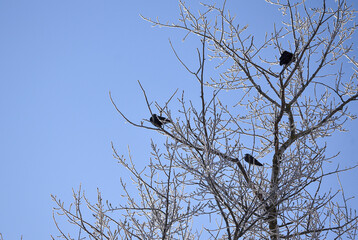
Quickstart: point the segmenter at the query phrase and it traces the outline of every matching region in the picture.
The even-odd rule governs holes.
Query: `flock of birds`
[[[152,114],[152,115],[149,120],[155,126],[159,128],[162,128],[164,124],[171,123],[170,119],[160,116],[159,116],[156,114]],[[295,58],[293,53],[286,51],[284,51],[281,55],[279,59],[280,61],[280,66],[290,64],[290,63],[295,61]],[[245,154],[244,157],[244,159],[247,163],[258,166],[263,166],[263,164],[261,163],[255,158],[251,155],[249,154]]]

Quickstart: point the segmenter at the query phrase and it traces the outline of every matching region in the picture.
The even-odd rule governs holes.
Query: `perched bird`
[[[263,164],[261,163],[255,158],[249,154],[245,154],[244,159],[247,163],[259,166],[263,166]]]
[[[292,60],[293,63],[295,60],[295,58],[293,54],[287,51],[284,51],[281,55],[279,59],[280,61],[280,66],[289,64]]]
[[[150,118],[150,122],[155,126],[161,128],[163,125],[164,124],[171,122],[170,120],[164,117],[156,115],[157,114],[152,114],[152,116]]]

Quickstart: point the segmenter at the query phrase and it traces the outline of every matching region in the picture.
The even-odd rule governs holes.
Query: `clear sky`
[[[49,194],[56,195],[67,203],[71,201],[72,188],[77,189],[80,183],[90,199],[96,199],[96,189],[100,187],[104,199],[108,199],[115,203],[119,202],[120,188],[119,177],[126,178],[127,174],[112,157],[111,140],[120,154],[126,154],[128,145],[137,166],[144,167],[149,159],[150,139],[162,141],[164,137],[154,132],[135,128],[124,122],[111,105],[108,94],[110,90],[119,108],[132,119],[138,122],[150,116],[136,80],[140,80],[150,99],[163,103],[178,87],[190,99],[199,98],[199,90],[195,88],[196,81],[185,70],[176,59],[168,42],[169,37],[183,58],[189,61],[196,57],[195,49],[199,39],[191,38],[183,43],[184,32],[154,27],[140,18],[139,14],[153,18],[177,22],[178,16],[178,3],[174,0],[149,1],[145,0],[124,1],[112,0],[57,0],[0,0],[0,190],[0,231],[6,239],[20,239],[21,234],[26,239],[49,239],[50,234],[57,234],[52,218],[53,203]],[[243,25],[250,24],[249,29],[259,37],[272,29],[273,21],[280,18],[279,12],[262,0],[246,1],[227,0],[232,13],[238,15],[238,21]],[[356,121],[347,123],[348,133],[340,133],[329,139],[330,152],[341,151],[342,166],[357,164],[356,152],[358,129]],[[348,195],[358,194],[357,189],[350,183],[356,181],[357,169],[343,178]],[[357,114],[358,108],[356,102],[351,111]],[[197,1],[191,1],[197,7]]]

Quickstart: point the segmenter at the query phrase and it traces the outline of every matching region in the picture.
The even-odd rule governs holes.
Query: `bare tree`
[[[127,189],[126,181],[121,184],[127,202],[115,207],[108,203],[104,204],[99,191],[97,204],[90,203],[80,191],[74,193],[75,202],[68,208],[58,198],[52,197],[57,204],[54,213],[62,214],[91,239],[227,239],[356,239],[358,222],[355,211],[350,209],[342,187],[336,191],[327,191],[321,187],[328,177],[345,171],[352,170],[355,166],[330,170],[324,166],[338,156],[326,156],[325,138],[337,131],[343,131],[345,122],[356,117],[348,112],[348,106],[358,99],[358,63],[352,55],[353,47],[351,39],[357,26],[354,20],[356,13],[345,0],[327,1],[323,0],[320,7],[311,7],[304,1],[276,0],[265,1],[276,5],[283,12],[283,22],[275,24],[272,33],[268,33],[260,45],[253,36],[246,33],[248,28],[235,24],[235,18],[225,9],[226,1],[220,6],[202,4],[203,10],[196,15],[181,0],[179,24],[168,24],[146,18],[152,24],[185,31],[188,35],[196,35],[201,41],[201,46],[198,50],[198,65],[196,69],[187,66],[173,47],[173,51],[182,65],[199,82],[200,102],[198,107],[175,92],[163,107],[149,100],[142,85],[140,85],[150,114],[159,113],[167,118],[167,124],[154,126],[144,121],[137,123],[127,118],[111,98],[113,104],[121,116],[134,126],[155,131],[166,136],[167,140],[162,149],[152,142],[152,158],[146,169],[138,169],[134,166],[130,153],[125,157],[117,153],[113,146],[114,156],[133,175],[132,182],[137,188],[139,196],[132,196]],[[278,57],[285,50],[292,52],[295,58],[277,72]],[[221,71],[219,77],[205,78],[209,58]],[[256,166],[245,163],[241,158],[245,154],[253,155],[250,161],[265,159],[265,166]],[[168,107],[175,95],[181,106],[174,115]],[[83,217],[81,207],[82,200],[93,213],[93,219]],[[281,43],[284,36],[292,44],[290,49],[283,49]],[[63,232],[55,220],[62,238],[73,239]],[[223,101],[226,95],[235,100],[234,104]],[[274,58],[272,52],[278,52]]]

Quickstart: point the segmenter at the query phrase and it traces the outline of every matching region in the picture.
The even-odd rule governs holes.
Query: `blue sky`
[[[1,0],[0,5],[0,160],[0,231],[6,239],[20,239],[21,234],[26,239],[49,239],[50,234],[58,234],[51,219],[54,205],[49,194],[56,195],[66,202],[71,201],[72,188],[77,189],[80,183],[90,199],[96,199],[96,189],[100,187],[104,199],[108,199],[115,203],[120,201],[120,177],[126,178],[126,173],[112,157],[111,140],[120,154],[126,154],[129,145],[136,165],[144,168],[149,158],[150,139],[162,141],[164,137],[154,132],[134,128],[122,120],[109,101],[109,90],[120,109],[137,122],[150,115],[136,80],[140,80],[150,99],[163,103],[178,88],[190,98],[198,98],[199,92],[193,86],[195,81],[176,60],[168,41],[169,37],[183,58],[189,61],[196,57],[195,49],[199,39],[191,38],[183,43],[184,32],[160,28],[152,28],[150,24],[142,20],[139,15],[178,22],[178,2],[173,0],[148,1],[144,0],[126,1],[64,0],[60,1],[20,0]],[[281,16],[275,8],[259,0],[251,1],[227,1],[233,12],[239,15],[238,20],[242,25],[250,24],[250,30],[261,36],[272,29],[272,21]],[[358,132],[357,122],[347,122],[348,133],[339,133],[329,140],[332,152],[342,151],[342,159],[348,160],[343,165],[357,163],[355,151]],[[347,195],[358,194],[357,190],[349,183],[355,179],[356,170],[342,178],[347,187]],[[352,111],[357,114],[358,106],[353,106]],[[195,7],[198,1],[193,1]]]

